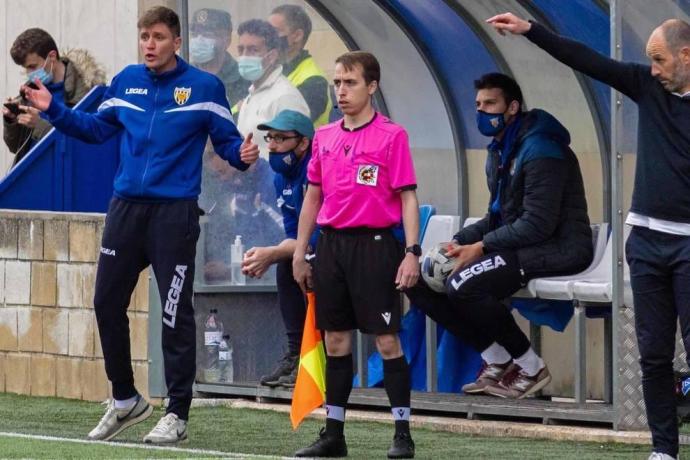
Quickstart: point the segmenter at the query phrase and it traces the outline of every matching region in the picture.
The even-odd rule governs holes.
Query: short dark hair
[[[476,90],[497,88],[501,89],[507,105],[516,100],[520,105],[520,109],[522,110],[523,104],[523,95],[520,87],[514,79],[507,75],[500,73],[489,73],[483,75],[478,79],[474,81],[474,86]]]
[[[140,17],[137,23],[137,28],[141,29],[150,27],[156,24],[165,24],[171,31],[174,38],[179,37],[181,32],[181,29],[179,17],[172,9],[162,6],[157,6],[149,9]]]
[[[283,16],[291,31],[298,30],[302,30],[304,34],[302,46],[307,42],[312,30],[312,24],[311,20],[304,9],[300,5],[287,4],[286,4],[275,7],[270,14],[279,14]]]
[[[671,52],[676,53],[684,46],[690,46],[690,24],[681,19],[672,19],[664,22],[662,26],[663,34],[668,48]]]
[[[250,19],[240,24],[237,31],[238,35],[248,34],[262,37],[268,50],[278,49],[282,53],[284,49],[284,40],[281,40],[275,28],[267,21],[259,19]]]
[[[15,40],[10,50],[11,57],[18,66],[23,66],[26,59],[29,54],[35,53],[42,58],[45,59],[51,51],[56,51],[58,59],[59,53],[55,42],[51,35],[44,30],[39,28],[30,28],[21,33]]]
[[[353,52],[348,52],[338,57],[335,62],[337,64],[341,64],[346,70],[351,71],[357,65],[361,66],[366,84],[368,84],[375,80],[378,84],[380,80],[380,66],[378,61],[374,55],[365,51],[351,51]]]

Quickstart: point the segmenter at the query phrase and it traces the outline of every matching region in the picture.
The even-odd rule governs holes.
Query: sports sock
[[[344,356],[327,356],[326,367],[326,408],[327,412],[326,427],[326,433],[331,436],[342,436],[344,431],[345,410],[352,387],[353,375],[353,364],[352,353]]]
[[[384,386],[390,402],[391,408],[395,423],[395,434],[409,433],[410,403],[410,394],[411,388],[409,367],[404,355],[398,358],[383,360],[384,382]]]
[[[123,400],[119,400],[115,399],[114,404],[115,408],[120,410],[125,409],[129,409],[133,407],[136,403],[139,397],[138,395],[134,395],[136,396]]]
[[[503,364],[507,363],[511,360],[511,356],[504,347],[495,342],[493,342],[488,348],[481,352],[482,359],[489,364]]]
[[[531,347],[521,357],[515,358],[514,362],[522,368],[523,372],[527,375],[531,377],[536,375],[545,365],[542,359],[535,353]]]

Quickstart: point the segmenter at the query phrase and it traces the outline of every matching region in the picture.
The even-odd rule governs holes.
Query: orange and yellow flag
[[[307,292],[307,309],[302,341],[298,373],[293,393],[290,415],[293,429],[297,428],[304,418],[316,408],[322,406],[325,400],[325,369],[326,361],[321,332],[316,328],[315,311],[315,297],[313,292]]]

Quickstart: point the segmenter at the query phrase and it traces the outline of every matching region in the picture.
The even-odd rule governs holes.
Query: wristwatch
[[[420,257],[422,254],[421,246],[418,244],[414,244],[405,248],[405,254],[410,253],[418,257]]]

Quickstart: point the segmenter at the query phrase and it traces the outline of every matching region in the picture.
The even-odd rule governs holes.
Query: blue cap
[[[312,140],[314,136],[314,130],[313,125],[310,119],[302,113],[292,110],[283,110],[272,120],[258,125],[256,129],[265,131],[271,129],[279,131],[294,131]]]

